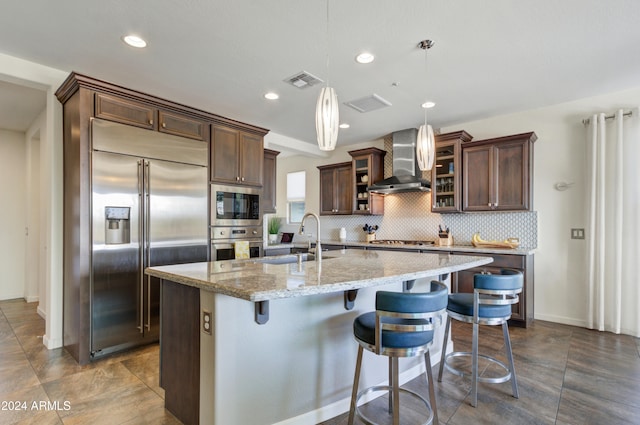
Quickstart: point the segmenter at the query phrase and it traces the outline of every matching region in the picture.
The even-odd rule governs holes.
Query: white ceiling
[[[299,90],[281,81],[302,69],[331,82],[342,103],[376,93],[394,105],[364,115],[343,105],[340,110],[341,121],[348,122],[352,128],[340,131],[338,143],[345,144],[374,140],[392,131],[419,126],[424,118],[420,105],[427,97],[438,104],[429,111],[429,120],[436,128],[499,114],[533,108],[640,86],[640,55],[636,54],[640,40],[640,2],[636,0],[493,0],[489,2],[473,0],[331,0],[329,23],[329,72],[327,66],[326,2],[322,0],[230,0],[116,0],[97,2],[82,0],[13,0],[4,5],[0,18],[0,52],[66,71],[74,71],[262,127],[315,145],[314,112],[319,86]],[[14,89],[2,84],[0,98],[2,117],[31,96],[30,88],[16,100]],[[136,50],[123,44],[120,37],[134,31],[149,42],[147,49]],[[353,58],[364,49],[377,56],[371,65],[357,64]],[[425,67],[425,54],[416,44],[427,37],[435,41]],[[280,93],[280,100],[271,103],[262,97],[267,90]]]

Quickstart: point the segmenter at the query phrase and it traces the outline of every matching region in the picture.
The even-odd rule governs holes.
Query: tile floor
[[[640,339],[540,321],[528,329],[510,328],[520,391],[520,399],[511,396],[509,383],[480,386],[478,408],[469,406],[469,381],[444,371],[443,383],[436,383],[440,424],[459,425],[478,424],[640,424]],[[19,424],[110,424],[180,424],[178,420],[163,408],[163,390],[158,387],[158,346],[154,345],[111,357],[86,366],[79,366],[63,349],[47,350],[41,343],[45,323],[36,313],[37,304],[16,300],[0,301],[0,425]],[[481,351],[503,358],[502,336],[499,327],[481,327]],[[456,350],[470,350],[470,327],[454,323],[452,332]],[[403,402],[405,424],[416,424],[418,416],[411,404]],[[382,397],[368,407],[377,420],[385,421]],[[425,378],[417,378],[405,386],[426,394]],[[342,425],[348,423],[345,413],[321,425]],[[439,370],[437,364],[434,368],[434,378]],[[489,366],[483,373],[493,372]]]

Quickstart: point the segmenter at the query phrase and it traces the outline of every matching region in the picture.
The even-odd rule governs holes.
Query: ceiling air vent
[[[300,71],[294,75],[283,80],[283,81],[301,89],[309,87],[324,82],[321,79],[305,71]]]
[[[376,94],[372,94],[372,95],[358,99],[347,102],[344,104],[362,113],[364,113],[383,108],[393,105],[389,102]]]

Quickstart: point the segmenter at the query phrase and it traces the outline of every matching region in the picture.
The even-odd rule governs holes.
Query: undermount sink
[[[315,255],[306,253],[301,254],[292,254],[276,256],[270,256],[264,257],[254,260],[254,261],[258,263],[273,264],[285,264],[294,263],[298,262],[298,257],[301,256],[301,262],[311,261],[315,261]],[[333,256],[322,256],[322,260],[334,258]]]

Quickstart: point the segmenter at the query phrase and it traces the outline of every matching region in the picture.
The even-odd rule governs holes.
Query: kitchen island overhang
[[[163,279],[255,303],[255,321],[263,325],[268,319],[268,302],[272,300],[339,292],[344,292],[344,305],[349,311],[352,307],[359,289],[386,285],[401,282],[410,282],[427,277],[444,277],[450,273],[491,263],[492,259],[485,257],[458,256],[447,253],[432,254],[344,249],[332,252],[320,261],[297,261],[296,255],[268,257],[257,259],[223,261],[151,267],[146,269],[146,274]],[[291,262],[278,263],[278,259],[291,258]]]
[[[430,278],[490,263],[492,258],[436,254],[355,250],[329,251],[318,269],[316,262],[269,264],[280,257],[252,260],[226,261],[153,267],[146,272],[161,278],[161,331],[160,342],[161,386],[165,391],[165,407],[184,423],[221,425],[247,423],[258,425],[318,423],[348,411],[357,349],[352,328],[355,317],[375,308],[375,293],[379,290],[403,291],[403,282],[415,280],[415,292],[428,291]],[[384,383],[388,376],[386,359],[365,355],[361,385],[365,387]],[[406,358],[400,365],[402,384],[424,372],[424,362]],[[444,329],[438,328],[434,337],[434,344],[430,351],[433,364],[438,362],[441,350],[452,351],[452,341],[443,341]],[[253,305],[272,302],[271,318],[266,326],[257,324],[252,316]],[[358,299],[352,310],[344,310],[342,293],[358,289]]]

